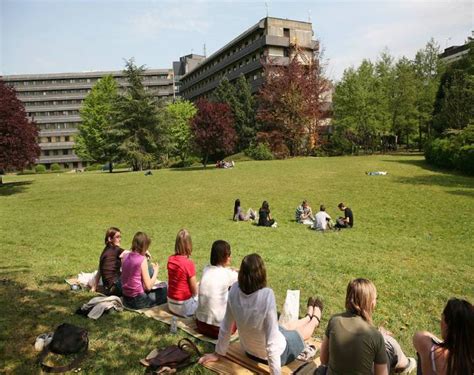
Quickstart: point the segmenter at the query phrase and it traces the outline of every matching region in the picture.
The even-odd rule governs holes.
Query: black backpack
[[[87,353],[89,340],[88,339],[88,332],[84,329],[67,323],[63,323],[57,327],[53,335],[52,340],[43,350],[40,354],[38,360],[43,371],[51,373],[56,373],[65,372],[77,367],[80,362],[84,359]],[[65,366],[60,366],[54,367],[46,365],[44,361],[49,352],[64,355],[78,353],[82,353],[69,364]]]

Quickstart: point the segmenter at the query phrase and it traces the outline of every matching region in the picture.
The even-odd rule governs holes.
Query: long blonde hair
[[[181,229],[178,233],[176,237],[175,246],[175,255],[185,255],[188,257],[191,255],[192,251],[192,241],[191,237],[189,233],[186,229]]]
[[[345,306],[347,311],[360,316],[369,323],[372,324],[372,315],[375,307],[376,291],[375,285],[370,280],[362,278],[351,280],[347,286],[346,301]]]

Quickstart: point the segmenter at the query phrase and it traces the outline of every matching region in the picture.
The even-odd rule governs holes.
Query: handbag
[[[56,373],[65,372],[77,367],[80,362],[84,359],[87,353],[89,343],[87,330],[67,323],[63,323],[56,328],[51,341],[42,351],[39,355],[38,362],[41,366],[42,370],[49,373]],[[56,354],[67,355],[77,353],[82,353],[66,366],[50,366],[45,364],[44,361],[47,356],[51,352]]]
[[[169,369],[168,371],[178,370],[198,362],[190,360],[194,351],[200,358],[201,353],[194,343],[187,338],[183,338],[176,345],[172,345],[160,350],[155,350],[150,353],[144,361],[140,362],[148,367],[146,374],[152,374],[165,372],[163,370]]]

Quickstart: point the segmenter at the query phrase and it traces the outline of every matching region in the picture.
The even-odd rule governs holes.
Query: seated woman
[[[441,331],[442,341],[430,333],[425,331],[416,333],[413,339],[414,346],[419,356],[421,365],[421,375],[446,375],[450,374],[465,375],[470,375],[474,374],[474,306],[466,300],[452,298],[447,303],[441,316]]]
[[[301,204],[296,208],[295,215],[295,219],[297,223],[308,225],[312,225],[315,219],[314,219],[312,210],[307,201],[303,200]]]
[[[195,313],[197,327],[197,331],[207,336],[215,339],[218,337],[219,329],[225,313],[228,297],[229,288],[237,281],[237,271],[229,268],[231,261],[231,246],[225,241],[219,240],[214,242],[211,249],[210,264],[204,268],[199,287],[199,292],[198,307]],[[234,334],[236,329],[235,325],[232,330]]]
[[[121,267],[121,257],[124,251],[120,246],[121,244],[121,233],[119,229],[115,227],[111,227],[106,231],[105,238],[105,247],[100,255],[98,271],[91,287],[91,291],[95,292],[98,288],[100,279],[102,278],[103,287],[100,291],[107,295],[113,295],[122,296],[122,290],[120,281]]]
[[[256,217],[256,213],[251,209],[253,208],[249,208],[246,214],[244,215],[243,211],[240,205],[240,199],[236,199],[234,205],[234,209],[233,220],[236,221],[243,221],[254,220]]]
[[[167,266],[168,272],[168,306],[170,311],[177,315],[185,317],[193,315],[198,305],[198,288],[195,268],[195,264],[190,258],[192,251],[192,241],[189,232],[185,229],[181,229],[177,235],[175,243],[175,254],[169,257]]]
[[[276,223],[274,219],[272,219],[270,211],[268,202],[267,201],[263,201],[262,206],[259,210],[259,217],[258,226],[262,226],[269,227],[276,225]]]
[[[124,305],[133,309],[139,309],[161,304],[166,303],[166,287],[152,289],[157,279],[159,266],[155,263],[152,264],[153,273],[150,278],[146,254],[152,240],[143,232],[137,232],[133,238],[131,252],[124,258],[121,277]]]
[[[287,323],[283,326],[278,325],[275,297],[272,289],[266,287],[266,270],[262,258],[257,254],[246,255],[242,261],[238,276],[238,283],[234,283],[230,290],[224,319],[221,325],[215,353],[207,354],[200,358],[199,363],[203,364],[207,362],[218,361],[221,355],[225,355],[228,349],[233,323],[237,325],[241,345],[249,358],[269,364],[271,374],[280,374],[282,366],[296,359],[299,354],[305,349],[304,341],[310,338],[320,321],[322,310],[322,304],[320,300],[311,298],[308,302],[307,314],[305,318]]]
[[[406,357],[397,341],[384,330],[380,331],[373,325],[372,318],[376,303],[377,294],[375,286],[372,282],[366,279],[359,278],[351,281],[347,287],[345,307],[347,311],[332,316],[329,321],[322,344],[320,357],[322,365],[328,366],[328,374],[361,374],[388,375],[391,369],[403,374],[411,373],[416,367],[416,360]]]

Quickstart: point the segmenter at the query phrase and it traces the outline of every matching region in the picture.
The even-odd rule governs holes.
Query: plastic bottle
[[[177,320],[176,316],[173,316],[171,322],[170,329],[170,333],[172,334],[176,334],[177,332]]]

